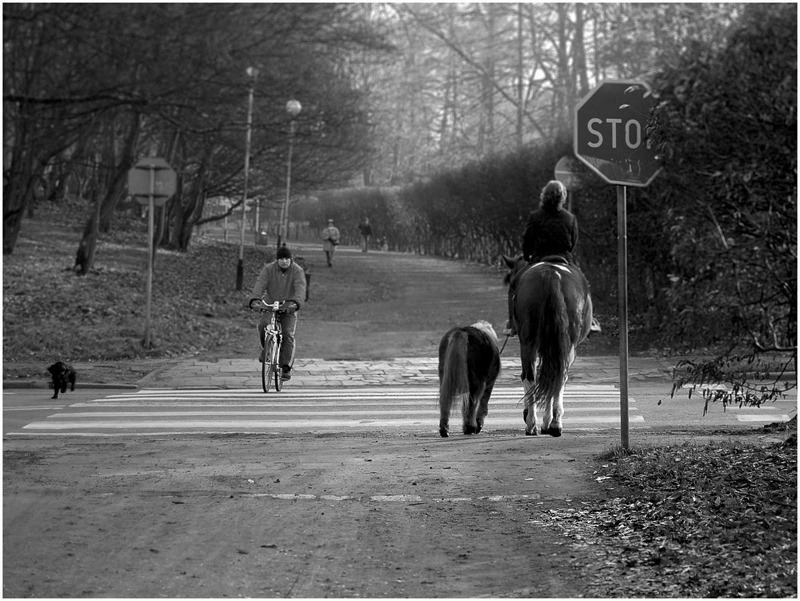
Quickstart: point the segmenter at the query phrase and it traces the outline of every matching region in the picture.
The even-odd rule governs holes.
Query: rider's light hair
[[[551,180],[542,190],[540,197],[540,208],[544,209],[557,210],[562,208],[567,197],[567,190],[563,183],[557,180]]]

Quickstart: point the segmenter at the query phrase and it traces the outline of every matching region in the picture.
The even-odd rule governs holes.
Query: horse
[[[503,259],[510,271],[505,281],[514,281],[515,297],[513,301],[513,312],[519,338],[522,370],[521,379],[525,390],[523,418],[526,424],[525,435],[537,435],[537,409],[543,409],[541,433],[556,437],[562,434],[563,396],[569,370],[576,357],[576,346],[589,336],[592,320],[592,304],[588,282],[579,268],[560,257],[546,257],[538,263],[530,265],[520,257],[512,258],[503,255]]]
[[[440,419],[439,430],[441,437],[449,437],[449,415],[453,406],[460,402],[462,413],[464,434],[476,434],[481,431],[485,418],[488,413],[488,402],[501,367],[496,334],[490,322],[481,320],[467,327],[455,327],[445,333],[440,342],[438,371],[440,383],[439,396]]]

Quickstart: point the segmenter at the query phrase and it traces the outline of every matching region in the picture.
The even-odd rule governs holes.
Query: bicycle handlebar
[[[249,301],[249,306],[251,310],[255,310],[277,312],[281,312],[280,308],[283,303],[279,301],[276,301],[272,303],[267,303],[259,298],[254,298]]]

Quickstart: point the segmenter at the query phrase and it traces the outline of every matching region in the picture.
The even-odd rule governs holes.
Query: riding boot
[[[505,324],[502,333],[510,337],[517,337],[516,325],[514,322],[513,314],[513,310],[515,298],[514,292],[510,291],[508,297],[508,319]]]

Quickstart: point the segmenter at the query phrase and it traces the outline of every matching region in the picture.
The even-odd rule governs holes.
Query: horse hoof
[[[445,429],[440,429],[439,432],[441,437],[449,437],[449,434],[447,430]]]
[[[562,433],[562,432],[561,428],[555,428],[551,427],[546,430],[542,429],[542,434],[548,434],[552,437],[560,437]]]
[[[535,427],[531,430],[533,431],[530,431],[526,429],[525,432],[526,436],[537,436],[538,434],[536,427]]]
[[[478,433],[478,431],[475,427],[471,426],[467,426],[465,425],[463,429],[463,432],[465,435],[476,434]]]

